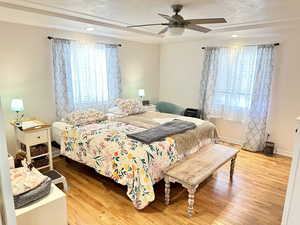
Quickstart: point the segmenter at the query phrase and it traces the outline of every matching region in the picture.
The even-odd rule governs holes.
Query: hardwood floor
[[[238,155],[233,183],[229,183],[229,169],[230,163],[224,166],[198,188],[195,198],[194,214],[192,218],[186,217],[187,201],[187,191],[178,184],[171,184],[171,201],[169,206],[164,206],[164,182],[162,181],[155,185],[156,200],[150,205],[141,211],[136,210],[126,195],[126,187],[115,183],[110,179],[99,175],[92,169],[74,162],[69,163],[65,162],[63,158],[57,158],[54,164],[56,169],[64,175],[67,179],[70,189],[67,194],[68,204],[68,219],[69,225],[95,225],[99,224],[104,225],[152,225],[156,224],[173,225],[180,224],[195,225],[280,225],[290,166],[290,158],[281,156],[268,157],[258,153],[253,153],[245,151],[241,151]]]

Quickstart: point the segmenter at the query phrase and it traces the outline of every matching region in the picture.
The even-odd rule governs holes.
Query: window
[[[225,117],[226,119],[237,120],[243,120],[250,107],[253,89],[256,68],[257,54],[257,49],[254,45],[249,47],[239,48],[220,48],[218,52],[217,59],[214,84],[214,89],[210,114],[216,117]]]
[[[106,66],[107,64],[107,59],[105,46],[101,44],[84,44],[75,42],[71,44],[71,66],[73,98],[74,104],[76,108],[81,108],[92,107],[96,105],[101,102],[101,104],[105,104],[109,101],[108,94],[108,75]]]
[[[264,45],[250,46],[235,48],[206,48],[200,90],[201,108],[203,112],[204,118],[215,117],[228,120],[243,122],[245,130],[244,137],[243,148],[253,151],[260,151],[264,147],[266,139],[266,134],[267,120],[269,108],[272,79],[273,74],[274,52],[274,44]]]
[[[209,116],[222,118],[230,120],[244,121],[249,111],[253,94],[253,90],[257,68],[257,46],[248,46],[250,47],[236,48],[216,48],[211,51],[209,70],[210,70],[210,77],[208,86],[211,88],[210,93],[207,109]]]
[[[53,64],[55,87],[55,91],[56,109],[58,118],[62,118],[68,113],[77,110],[88,108],[95,108],[104,111],[114,105],[114,99],[120,97],[121,93],[121,78],[118,57],[118,47],[114,45],[101,44],[97,43],[85,43],[62,39],[54,39],[52,47],[53,59]]]

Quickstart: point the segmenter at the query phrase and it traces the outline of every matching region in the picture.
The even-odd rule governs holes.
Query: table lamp
[[[143,105],[149,105],[150,103],[150,101],[148,100],[143,100],[143,99],[145,95],[145,90],[143,89],[139,89],[138,92],[138,94],[142,101]]]
[[[138,94],[141,99],[142,101],[144,96],[145,96],[145,92],[144,89],[139,89],[138,92]]]
[[[12,99],[11,104],[11,111],[16,112],[17,114],[17,116],[15,124],[16,126],[20,126],[21,125],[21,121],[24,115],[23,113],[20,117],[19,113],[24,111],[24,109],[23,100],[21,99]]]

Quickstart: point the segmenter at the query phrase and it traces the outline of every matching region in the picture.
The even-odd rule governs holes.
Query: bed
[[[61,154],[71,159],[84,164],[95,169],[100,174],[110,178],[116,182],[127,186],[127,195],[131,200],[137,209],[142,209],[155,199],[153,185],[162,179],[164,171],[189,154],[210,143],[218,136],[214,125],[207,121],[175,115],[155,112],[146,112],[141,114],[103,121],[99,123],[90,124],[82,126],[72,126],[62,122],[55,122],[53,125],[53,139],[57,142],[61,144]],[[160,141],[154,142],[148,145],[133,139],[128,138],[127,134],[138,132],[175,119],[174,118],[193,122],[197,125],[196,129],[188,131],[182,134],[177,134]]]

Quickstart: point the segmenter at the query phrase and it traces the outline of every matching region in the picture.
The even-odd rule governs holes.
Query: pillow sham
[[[96,123],[107,119],[104,113],[100,111],[98,111],[94,109],[89,109],[84,111],[79,111],[73,112],[68,114],[66,120],[73,125],[85,125],[93,123]]]
[[[140,100],[132,99],[119,99],[121,98],[115,100],[115,101],[122,112],[127,114],[129,115],[141,113],[145,112],[145,110],[143,106],[141,101]]]
[[[124,115],[125,113],[118,107],[115,107],[108,109],[108,113],[111,113],[120,115]]]

